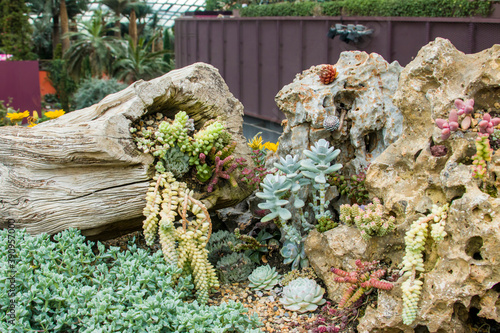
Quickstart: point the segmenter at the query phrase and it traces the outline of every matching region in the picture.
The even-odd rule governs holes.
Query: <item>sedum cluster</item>
[[[252,333],[260,332],[257,315],[247,316],[247,309],[240,303],[230,302],[215,306],[204,305],[188,300],[192,286],[190,279],[180,278],[176,283],[174,277],[180,269],[165,263],[161,251],[152,254],[131,244],[126,251],[120,252],[119,247],[110,247],[107,251],[102,243],[87,242],[77,229],[68,229],[51,237],[47,234],[30,235],[24,230],[17,229],[12,232],[4,228],[0,234],[0,294],[6,297],[0,297],[0,332],[79,332],[83,333],[104,332],[241,332]],[[15,277],[15,290],[11,293],[9,277],[13,274],[9,264],[8,242],[13,236],[16,242]],[[16,306],[16,317],[12,324],[7,320],[11,300]]]
[[[268,265],[260,266],[253,270],[253,272],[247,277],[250,282],[249,287],[255,290],[271,290],[274,286],[278,284],[281,277],[273,266],[272,268]]]
[[[355,261],[357,268],[355,271],[347,272],[337,268],[332,268],[331,271],[338,276],[334,278],[334,281],[341,283],[349,283],[351,285],[344,293],[338,305],[339,309],[351,307],[355,303],[368,291],[372,288],[375,288],[385,290],[391,290],[393,286],[391,283],[379,280],[386,274],[386,270],[379,268],[378,261],[366,262],[362,262],[359,259]]]
[[[286,273],[283,277],[280,283],[283,287],[287,285],[292,281],[300,277],[312,279],[314,280],[317,279],[317,275],[312,267],[305,267],[305,268],[298,270],[292,270]]]
[[[208,260],[208,251],[206,247],[211,231],[211,222],[209,214],[204,204],[193,198],[193,191],[188,189],[185,183],[177,181],[170,172],[161,175],[157,174],[154,178],[157,182],[152,182],[146,197],[147,203],[143,213],[146,217],[143,226],[145,237],[148,245],[152,244],[156,236],[156,229],[158,232],[163,253],[167,262],[173,264],[182,269],[182,276],[192,275],[197,292],[197,298],[204,304],[208,299],[208,295],[210,288],[219,286],[214,268]],[[176,228],[174,223],[178,217],[182,225]]]
[[[366,240],[370,239],[373,236],[384,236],[395,229],[395,218],[391,216],[387,219],[383,219],[383,206],[378,198],[375,197],[372,203],[365,206],[360,206],[356,204],[352,205],[345,204],[340,206],[340,220],[347,225],[355,225],[360,230],[362,238]]]
[[[300,277],[292,281],[283,288],[282,296],[279,300],[285,309],[302,313],[310,311],[315,311],[318,307],[326,302],[323,297],[325,290],[318,285],[314,280]]]
[[[476,139],[475,143],[476,147],[476,154],[472,157],[473,163],[473,177],[481,179],[484,179],[487,171],[487,163],[485,162],[490,162],[491,160],[493,150],[490,148],[490,144],[489,139],[487,135],[479,135]]]
[[[446,235],[444,229],[449,205],[446,204],[440,207],[434,204],[430,214],[417,220],[412,224],[405,237],[405,255],[402,262],[403,268],[401,272],[406,280],[402,283],[403,299],[403,311],[402,315],[404,324],[409,325],[415,320],[418,312],[418,300],[419,302],[423,282],[417,278],[418,272],[424,272],[423,253],[428,233],[429,225],[432,221],[431,230],[431,236],[436,242],[442,240]]]
[[[211,192],[214,186],[220,178],[229,179],[229,174],[246,162],[244,159],[236,160],[230,155],[234,150],[237,142],[232,142],[231,134],[225,130],[225,126],[219,120],[211,120],[205,123],[201,129],[196,131],[193,120],[189,118],[185,111],[179,111],[173,120],[166,118],[162,122],[163,116],[160,112],[154,117],[150,116],[146,122],[141,121],[138,126],[130,129],[134,135],[138,148],[145,153],[151,153],[155,158],[155,168],[158,173],[171,172],[178,178],[183,177],[191,168],[195,168],[198,180],[204,183],[213,178],[209,187]],[[143,127],[144,123],[149,126]]]

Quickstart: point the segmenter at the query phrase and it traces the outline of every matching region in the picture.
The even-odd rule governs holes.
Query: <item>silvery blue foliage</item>
[[[256,196],[267,201],[258,205],[259,209],[267,209],[272,212],[262,218],[262,222],[269,221],[277,217],[284,221],[289,220],[292,216],[289,210],[282,207],[289,203],[289,201],[282,198],[291,187],[291,182],[284,176],[268,174],[261,183],[263,190],[262,192],[257,192]]]
[[[179,278],[175,284],[172,276],[181,271],[166,263],[160,250],[152,254],[133,245],[124,252],[120,252],[118,246],[107,249],[99,242],[95,254],[92,242],[85,242],[85,237],[76,229],[66,230],[54,236],[53,242],[47,234],[31,236],[24,230],[15,230],[15,294],[12,298],[16,305],[16,318],[14,324],[9,324],[6,316],[11,299],[7,296],[10,288],[8,254],[8,230],[3,228],[0,232],[0,307],[0,332],[80,332],[85,333],[104,332],[258,332],[258,317],[245,315],[246,309],[241,303],[223,303],[219,306],[200,305],[197,301],[187,302],[193,288],[190,279]]]
[[[342,164],[335,164],[331,165],[331,162],[340,154],[340,150],[333,147],[329,147],[329,142],[323,139],[321,139],[313,145],[310,150],[303,150],[304,155],[308,157],[300,162],[302,174],[307,177],[314,180],[318,184],[326,184],[326,175],[330,174],[342,168]]]

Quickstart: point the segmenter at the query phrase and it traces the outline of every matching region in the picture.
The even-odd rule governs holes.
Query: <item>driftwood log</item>
[[[0,219],[2,228],[13,222],[16,228],[25,228],[32,234],[44,232],[52,234],[71,227],[81,229],[82,233],[94,239],[103,239],[140,229],[143,219],[142,212],[145,205],[145,195],[154,172],[153,157],[138,150],[129,129],[132,123],[147,114],[160,112],[172,119],[178,111],[183,110],[195,121],[195,126],[198,130],[205,122],[218,116],[226,122],[227,128],[237,142],[235,157],[244,157],[250,162],[250,151],[242,134],[243,105],[233,96],[216,68],[202,62],[169,73],[148,82],[138,81],[122,91],[108,96],[99,103],[88,108],[68,113],[59,118],[42,123],[32,128],[13,126],[0,128]],[[224,180],[212,193],[206,193],[198,187],[197,197],[211,210],[232,206],[246,198],[252,192],[246,186],[234,187]]]

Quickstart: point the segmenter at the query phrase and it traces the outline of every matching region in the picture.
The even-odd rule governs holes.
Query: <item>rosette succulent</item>
[[[318,285],[314,280],[306,278],[299,278],[290,282],[283,290],[282,296],[279,300],[283,305],[285,309],[302,313],[316,310],[318,306],[323,304],[326,302],[323,298],[325,290]]]
[[[274,267],[271,268],[268,264],[264,266],[261,266],[256,268],[248,277],[250,282],[249,287],[255,290],[269,290],[273,288],[279,281],[281,277],[276,271]]]

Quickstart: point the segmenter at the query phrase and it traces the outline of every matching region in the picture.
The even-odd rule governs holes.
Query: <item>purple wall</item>
[[[292,82],[296,74],[312,66],[326,63],[335,64],[342,51],[359,50],[382,55],[389,62],[396,60],[403,66],[407,65],[417,54],[422,47],[437,37],[447,38],[460,50],[466,53],[475,53],[500,43],[500,18],[419,18],[397,17],[268,17],[246,18],[178,18],[175,24],[175,44],[176,66],[180,68],[199,61],[212,64],[218,69],[228,85],[230,90],[245,106],[245,114],[267,120],[278,122],[285,118],[274,102],[274,97],[283,86]],[[351,24],[362,24],[374,30],[373,36],[358,45],[345,44],[336,37],[332,40],[327,38],[328,28],[336,23]]]
[[[39,79],[39,68],[38,61],[0,61],[0,100],[3,100],[6,104],[9,100],[9,96],[12,100],[11,106],[15,109],[20,109],[21,112],[27,110],[31,112],[34,110],[40,111],[41,107],[41,99]]]

